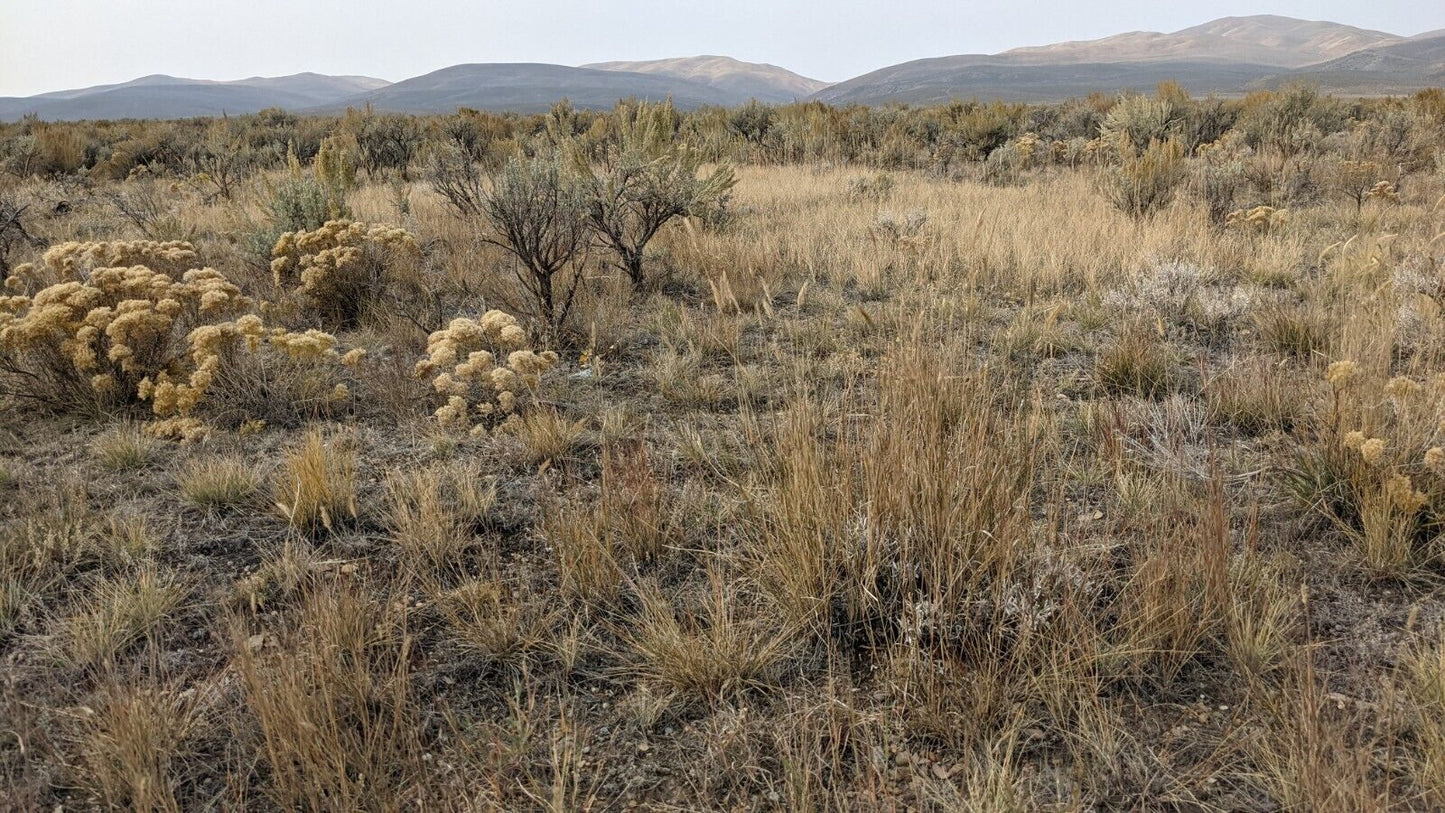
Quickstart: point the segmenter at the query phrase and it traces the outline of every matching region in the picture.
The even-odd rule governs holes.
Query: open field
[[[221,810],[1426,810],[1445,806],[1445,104],[1433,96],[1352,107],[1300,91],[1236,102],[1190,101],[1163,87],[1159,99],[1103,100],[1042,112],[1000,106],[901,113],[860,136],[863,114],[812,107],[690,115],[649,148],[664,163],[699,145],[686,177],[723,179],[645,246],[640,283],[590,231],[559,267],[547,306],[485,204],[467,214],[456,183],[495,203],[508,172],[604,173],[648,111],[477,119],[479,148],[448,164],[456,118],[421,120],[415,155],[369,167],[359,120],[289,121],[288,144],[230,168],[216,149],[196,162],[133,159],[166,133],[142,124],[11,127],[0,205],[8,297],[0,307],[0,809]],[[333,208],[298,236],[279,215],[305,192]],[[564,141],[589,169],[545,161]],[[238,119],[250,135],[282,124]]]

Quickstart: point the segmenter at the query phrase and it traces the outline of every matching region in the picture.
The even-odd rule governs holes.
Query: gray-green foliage
[[[1127,95],[1121,97],[1112,108],[1101,127],[1102,134],[1106,139],[1124,142],[1136,152],[1145,150],[1152,141],[1165,141],[1177,126],[1176,109],[1171,101],[1140,95]]]
[[[1172,138],[1166,141],[1154,140],[1143,150],[1136,153],[1127,146],[1121,147],[1122,159],[1120,164],[1108,168],[1103,175],[1103,192],[1118,209],[1134,217],[1144,217],[1168,205],[1185,176],[1184,147],[1178,140]]]
[[[290,172],[276,184],[267,184],[261,203],[266,219],[265,224],[252,232],[249,244],[251,253],[269,261],[272,249],[283,233],[316,230],[332,218],[338,204],[328,195],[326,187],[310,174],[304,172],[294,154],[290,158]],[[346,214],[343,200],[340,204],[342,215]]]
[[[515,155],[494,178],[490,188],[481,193],[480,212],[490,226],[483,239],[510,252],[519,260],[518,278],[533,300],[539,318],[553,327],[561,325],[565,320],[583,278],[581,267],[591,238],[585,214],[583,192],[573,169],[553,149],[529,158]]]
[[[670,102],[624,107],[617,112],[617,140],[605,148],[598,161],[581,149],[573,148],[573,159],[582,189],[587,220],[601,242],[614,254],[617,265],[626,271],[635,285],[644,282],[644,253],[650,241],[671,219],[695,215],[705,216],[724,206],[736,180],[730,168],[723,166],[701,176],[702,155],[675,139],[677,116]]]
[[[1317,147],[1322,136],[1339,131],[1346,126],[1348,119],[1341,104],[1333,99],[1321,96],[1316,89],[1303,85],[1294,85],[1276,93],[1262,102],[1249,107],[1240,115],[1236,125],[1247,145],[1253,148],[1269,148],[1285,156],[1291,156],[1310,152]]]

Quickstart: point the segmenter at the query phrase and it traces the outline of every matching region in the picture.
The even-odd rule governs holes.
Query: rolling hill
[[[609,108],[625,97],[661,100],[671,96],[680,108],[737,103],[737,97],[707,84],[664,76],[533,63],[491,63],[452,66],[345,99],[341,107],[371,104],[374,109],[391,112],[418,113],[452,112],[459,107],[526,112],[544,112],[564,96],[578,108]]]
[[[1445,29],[1408,37],[1329,22],[1258,15],[1222,18],[1174,32],[1130,32],[1094,40],[1018,48],[1000,53],[942,56],[896,64],[830,86],[776,66],[717,56],[596,63],[579,67],[537,63],[458,64],[392,84],[366,77],[313,74],[219,82],[155,75],[123,83],[46,93],[24,98],[0,98],[0,121],[15,120],[30,112],[48,120],[119,118],[176,118],[251,113],[271,106],[321,114],[369,104],[376,110],[411,113],[445,113],[461,108],[542,112],[564,97],[580,108],[611,108],[620,98],[671,99],[681,108],[740,104],[751,98],[777,103],[814,99],[833,104],[937,103],[972,98],[1035,102],[1057,101],[1094,92],[1147,91],[1170,79],[1196,94],[1236,95],[1300,80],[1317,84],[1323,91],[1349,95],[1382,95],[1445,85]]]
[[[384,80],[355,76],[329,76],[310,72],[281,77],[256,77],[232,81],[201,80],[158,75],[147,76],[123,83],[51,92],[23,98],[0,98],[0,120],[16,120],[31,112],[45,120],[116,119],[125,118],[181,118],[253,113],[273,106],[296,110],[328,104],[388,85]]]
[[[828,83],[808,78],[779,67],[767,64],[749,63],[723,56],[698,56],[693,57],[634,62],[609,62],[586,65],[581,67],[603,70],[648,74],[702,83],[731,95],[742,101],[752,98],[760,101],[785,103],[805,99],[826,87]]]
[[[1227,17],[1171,33],[1133,32],[1092,40],[1013,49],[998,55],[1012,62],[1042,64],[1144,62],[1209,62],[1260,65],[1291,68],[1304,66],[1360,50],[1403,40],[1401,36],[1328,22],[1309,21],[1269,15]]]
[[[1400,93],[1442,83],[1438,62],[1431,62],[1440,38],[1427,34],[1410,38],[1336,24],[1260,14],[1252,17],[1229,17],[1172,33],[1136,32],[1095,40],[1016,49],[993,55],[964,55],[918,60],[887,67],[831,86],[815,94],[816,99],[835,104],[940,103],[959,98],[999,99],[1036,102],[1057,101],[1095,91],[1150,90],[1160,81],[1174,80],[1195,94],[1237,95],[1298,80],[1315,82],[1326,92],[1366,94]]]
[[[1150,92],[1160,81],[1175,80],[1192,93],[1201,94],[1244,87],[1279,70],[1271,66],[1201,62],[1140,62],[1084,63],[1062,65],[1026,64],[991,56],[958,56],[918,60],[887,68],[829,87],[813,98],[835,105],[905,103],[922,105],[947,103],[955,99],[999,99],[1022,102],[1055,102],[1097,91],[1114,92],[1131,89]]]

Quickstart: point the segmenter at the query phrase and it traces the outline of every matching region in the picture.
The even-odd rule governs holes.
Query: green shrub
[[[1167,141],[1154,140],[1141,153],[1135,153],[1128,144],[1121,144],[1122,162],[1117,166],[1107,168],[1103,178],[1104,193],[1117,208],[1134,217],[1144,217],[1166,206],[1172,199],[1185,174],[1184,151],[1181,143],[1172,138]]]

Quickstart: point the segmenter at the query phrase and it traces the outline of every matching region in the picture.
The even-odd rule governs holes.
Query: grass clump
[[[1127,329],[1112,341],[1099,350],[1094,363],[1094,378],[1105,391],[1134,395],[1146,398],[1158,398],[1176,389],[1180,381],[1179,360],[1167,340],[1145,326],[1135,325]]]
[[[180,493],[185,500],[195,506],[208,509],[234,508],[251,504],[256,500],[262,484],[262,477],[256,469],[237,457],[218,456],[195,459],[189,462],[177,476],[177,482]]]
[[[288,452],[275,479],[273,489],[275,505],[293,527],[308,532],[324,529],[330,531],[347,518],[355,518],[358,512],[356,487],[357,465],[356,453],[350,437],[334,435],[328,439],[318,428],[307,431],[300,444]]]
[[[112,472],[122,472],[139,470],[147,467],[154,463],[159,455],[161,445],[159,441],[142,432],[139,426],[132,424],[125,424],[104,434],[96,440],[93,446],[93,452],[98,463],[105,469]]]

